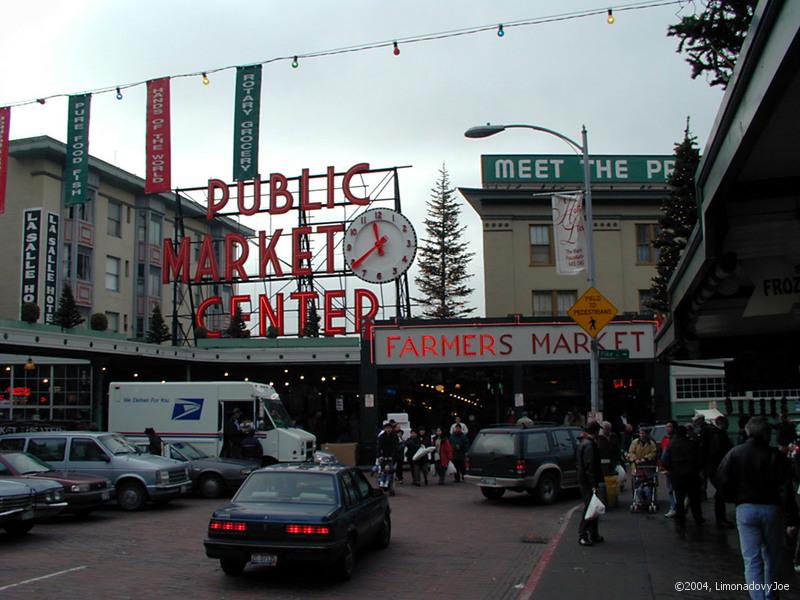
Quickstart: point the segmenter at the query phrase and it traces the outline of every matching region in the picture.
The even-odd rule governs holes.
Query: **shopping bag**
[[[618,483],[619,489],[623,489],[626,479],[626,471],[622,465],[616,465],[616,472],[618,479]]]
[[[605,506],[599,498],[596,493],[593,493],[592,498],[589,503],[585,516],[585,520],[592,520],[597,519],[600,515],[605,514],[606,510]]]
[[[448,475],[452,475],[456,474],[457,471],[452,461],[449,461],[447,466],[446,473]]]
[[[420,447],[414,454],[412,458],[412,461],[416,461],[420,460],[428,454],[428,450],[425,447],[421,446]]]

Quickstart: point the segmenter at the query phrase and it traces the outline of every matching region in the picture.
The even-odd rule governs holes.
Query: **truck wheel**
[[[558,496],[559,483],[558,478],[555,474],[549,473],[545,473],[540,476],[536,489],[536,498],[543,504],[551,504],[555,502]]]
[[[234,559],[220,559],[220,565],[224,573],[229,576],[237,576],[242,574],[246,565],[245,561]]]
[[[201,495],[205,498],[217,498],[221,496],[225,488],[225,484],[219,476],[215,475],[205,475],[200,481],[198,485],[198,489]]]
[[[498,500],[503,496],[505,492],[505,488],[480,487],[481,491],[485,498],[492,500]]]
[[[146,491],[141,484],[137,482],[130,481],[121,483],[117,488],[117,496],[119,505],[123,510],[130,511],[140,510],[147,501]]]
[[[33,519],[28,521],[20,522],[14,522],[8,523],[3,526],[9,536],[16,537],[22,536],[26,534],[33,528],[34,524]]]

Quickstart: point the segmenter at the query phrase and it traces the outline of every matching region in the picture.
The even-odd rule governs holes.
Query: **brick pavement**
[[[393,514],[393,540],[389,550],[362,555],[351,582],[335,583],[305,568],[281,571],[250,568],[240,579],[224,576],[217,561],[206,558],[202,544],[210,513],[221,501],[188,498],[138,513],[124,513],[115,509],[105,510],[86,519],[60,518],[54,523],[37,525],[25,539],[11,540],[0,532],[0,596],[5,600],[91,599],[110,600],[173,598],[190,600],[264,598],[370,598],[389,595],[393,599],[419,598],[508,600],[517,597],[545,544],[521,542],[524,536],[548,538],[559,526],[559,517],[577,502],[573,495],[551,507],[537,506],[528,495],[510,495],[499,502],[486,501],[475,486],[451,484],[425,487],[399,486],[397,496],[391,499]],[[70,569],[80,569],[12,588],[4,586]]]

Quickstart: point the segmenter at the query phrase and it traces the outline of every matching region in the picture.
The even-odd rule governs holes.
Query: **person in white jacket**
[[[457,425],[461,427],[461,432],[466,435],[468,434],[468,428],[466,424],[462,422],[460,416],[455,416],[454,424],[451,424],[449,432],[451,436],[452,436]]]

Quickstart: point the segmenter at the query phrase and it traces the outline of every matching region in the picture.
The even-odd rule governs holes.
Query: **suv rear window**
[[[490,454],[513,455],[517,455],[517,440],[519,436],[513,433],[501,432],[480,432],[476,437],[469,451],[472,454]]]
[[[28,445],[28,453],[32,454],[44,461],[63,461],[66,447],[66,438],[62,437],[52,438],[31,438]]]

